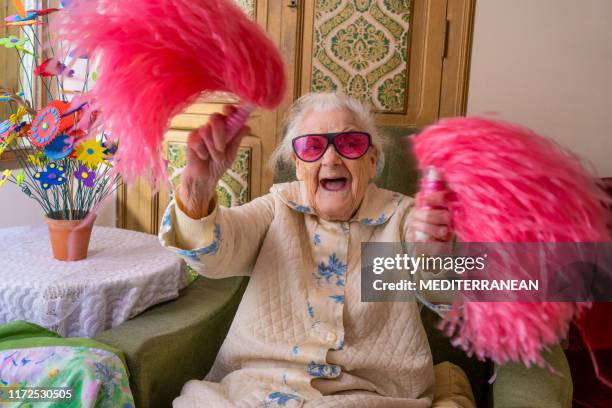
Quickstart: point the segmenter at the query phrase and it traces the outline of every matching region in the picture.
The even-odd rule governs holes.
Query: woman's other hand
[[[449,211],[446,207],[446,199],[447,191],[438,191],[429,193],[425,195],[419,193],[416,198],[417,206],[412,215],[412,223],[413,239],[416,241],[442,241],[444,242],[449,241],[452,235],[451,228],[451,215]]]
[[[198,219],[208,215],[211,200],[214,196],[216,186],[220,178],[233,163],[242,138],[250,132],[249,128],[245,126],[240,130],[235,138],[228,142],[225,131],[227,117],[236,112],[236,107],[228,105],[223,108],[223,114],[217,113],[213,114],[207,123],[189,134],[187,144],[187,164],[181,176],[180,185],[176,194],[178,198],[177,202],[182,210],[191,218]]]

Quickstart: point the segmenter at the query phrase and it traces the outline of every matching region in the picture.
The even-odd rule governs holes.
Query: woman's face
[[[310,204],[321,218],[331,221],[346,221],[350,219],[358,208],[362,200],[369,182],[375,175],[378,156],[378,150],[374,147],[370,147],[366,154],[358,159],[351,160],[341,157],[336,151],[334,147],[330,145],[323,156],[315,162],[305,162],[294,156],[297,178],[305,184]],[[310,134],[331,133],[349,131],[364,131],[351,112],[343,109],[337,109],[324,112],[306,112],[299,127],[299,135]]]

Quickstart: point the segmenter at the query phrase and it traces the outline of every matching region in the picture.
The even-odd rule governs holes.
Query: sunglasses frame
[[[366,132],[360,131],[343,131],[345,132],[323,133],[315,133],[302,135],[298,136],[292,140],[292,145],[293,151],[297,158],[305,162],[315,162],[321,159],[325,154],[329,147],[333,145],[335,150],[338,155],[348,160],[356,160],[364,156],[368,152],[369,148],[373,146],[372,142],[372,138],[370,134]],[[358,134],[367,135],[368,139],[368,148],[364,152],[364,153],[357,157],[351,158],[344,156],[338,149],[334,142],[335,137],[339,135],[344,135],[347,134]],[[317,159],[313,160],[305,160],[300,157],[296,150],[295,142],[299,139],[303,138],[313,136],[325,137],[327,140],[327,144],[321,155]]]

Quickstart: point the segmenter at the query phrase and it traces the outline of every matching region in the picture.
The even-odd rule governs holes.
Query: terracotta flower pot
[[[92,230],[96,218],[95,214],[89,219],[68,220],[59,219],[59,213],[53,213],[46,216],[53,255],[57,259],[63,261],[78,261],[86,258]],[[77,218],[85,218],[84,213],[83,216]]]

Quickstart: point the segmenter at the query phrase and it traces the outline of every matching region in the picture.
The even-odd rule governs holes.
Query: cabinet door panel
[[[434,121],[438,116],[444,34],[446,18],[446,0],[335,0],[323,2],[304,2],[303,13],[302,54],[300,93],[327,90],[341,90],[370,104],[377,113],[378,123],[383,126],[417,126]]]

